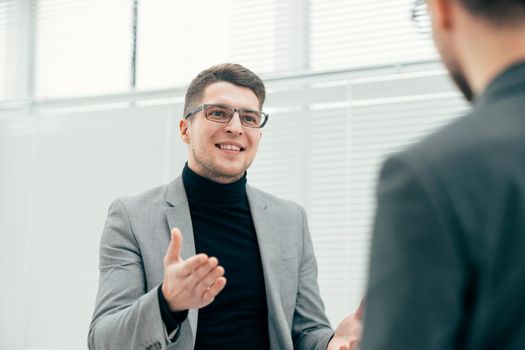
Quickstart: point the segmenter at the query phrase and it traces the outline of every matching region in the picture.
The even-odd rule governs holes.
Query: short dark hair
[[[495,24],[505,25],[508,24],[516,24],[521,23],[525,24],[524,20],[525,18],[525,0],[455,0],[457,1],[473,14],[485,18]]]
[[[195,105],[201,98],[206,87],[214,83],[222,81],[230,83],[239,86],[248,88],[253,91],[259,101],[259,106],[261,109],[265,99],[265,86],[261,79],[254,73],[248,69],[238,64],[228,63],[225,63],[213,66],[199,73],[191,82],[186,92],[184,110],[184,116],[192,108],[196,107]]]

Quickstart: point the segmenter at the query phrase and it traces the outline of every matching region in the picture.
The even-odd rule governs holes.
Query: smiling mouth
[[[216,144],[215,146],[220,149],[223,150],[234,151],[241,152],[245,150],[246,149],[237,145],[225,144]]]

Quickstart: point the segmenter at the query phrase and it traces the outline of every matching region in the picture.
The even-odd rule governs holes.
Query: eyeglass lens
[[[205,110],[205,114],[207,119],[216,122],[227,123],[233,118],[235,111],[233,108],[227,106],[215,105],[208,105]],[[262,119],[261,113],[257,111],[242,110],[238,110],[240,118],[242,124],[248,127],[258,128],[261,125]]]

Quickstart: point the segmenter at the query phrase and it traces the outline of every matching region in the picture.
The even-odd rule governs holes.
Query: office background
[[[261,75],[267,84],[268,98],[264,110],[271,115],[254,165],[247,171],[250,184],[306,206],[318,262],[321,291],[333,326],[358,305],[365,288],[371,223],[374,210],[374,186],[383,157],[417,140],[461,114],[467,107],[450,83],[427,34],[419,33],[410,20],[410,0],[35,0],[0,0],[0,350],[84,349],[98,282],[98,245],[109,203],[118,196],[130,195],[167,182],[179,174],[188,154],[177,133],[186,84],[201,70],[219,62],[239,62]]]

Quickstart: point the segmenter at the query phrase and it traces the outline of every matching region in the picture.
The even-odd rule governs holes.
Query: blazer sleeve
[[[364,331],[361,346],[363,350],[395,349],[412,350],[456,349],[461,347],[459,340],[461,329],[464,302],[468,292],[467,275],[459,230],[453,226],[452,210],[444,187],[433,172],[421,164],[396,157],[388,160],[382,168],[378,189],[378,206],[373,231],[367,300],[364,321]]]
[[[121,200],[116,200],[110,207],[105,227],[101,238],[99,267],[100,273],[99,286],[94,313],[89,330],[88,339],[88,346],[90,350],[107,350],[130,349],[145,350],[165,348],[170,342],[161,316],[156,285],[147,290],[144,267],[139,244],[135,238],[125,207]],[[175,345],[189,342],[182,339],[188,336],[188,332],[179,331],[174,342],[169,349],[184,349],[192,347],[179,347]],[[180,328],[187,328],[184,321]]]
[[[301,212],[303,225],[302,252],[299,263],[299,277],[296,304],[293,318],[292,335],[295,349],[300,349],[309,350],[313,349],[320,350],[326,350],[328,344],[334,333],[326,316],[317,280],[317,265],[307,221],[306,214],[302,207]]]

